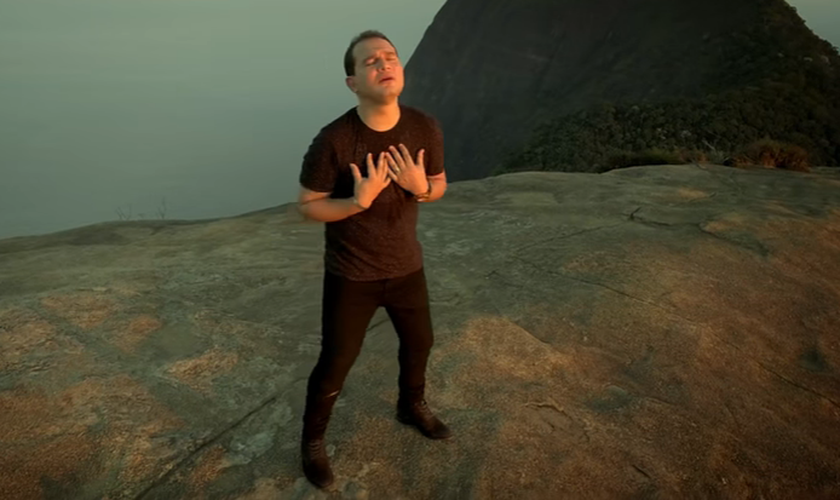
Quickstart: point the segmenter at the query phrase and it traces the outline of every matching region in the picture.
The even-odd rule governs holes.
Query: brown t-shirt
[[[398,122],[392,129],[382,132],[374,131],[362,121],[355,106],[321,129],[305,154],[299,180],[302,186],[317,192],[331,192],[330,198],[351,198],[354,193],[354,180],[349,163],[356,163],[363,177],[367,176],[366,154],[372,153],[375,165],[380,152],[388,151],[389,146],[405,145],[416,162],[418,150],[424,149],[424,163],[427,176],[443,173],[443,135],[439,122],[432,116],[414,107],[399,104],[401,114]],[[422,247],[416,236],[418,203],[411,194],[392,180],[367,210],[339,221],[325,223],[325,268],[330,272],[355,281],[370,281],[404,276],[420,269],[423,265]]]

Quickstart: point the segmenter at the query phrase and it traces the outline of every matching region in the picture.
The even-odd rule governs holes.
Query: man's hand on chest
[[[408,149],[404,144],[401,143],[397,146],[390,146],[386,153],[386,157],[389,167],[389,177],[401,187],[415,195],[421,195],[427,192],[429,187],[424,161],[425,150],[420,148],[415,161],[412,157]]]

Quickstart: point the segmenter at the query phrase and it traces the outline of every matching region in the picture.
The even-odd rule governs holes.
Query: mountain
[[[452,180],[481,178],[501,169],[570,170],[593,171],[603,151],[634,152],[652,148],[714,149],[729,153],[765,136],[804,147],[816,165],[840,165],[840,58],[835,47],[814,35],[792,7],[782,0],[565,0],[448,0],[427,30],[406,67],[406,86],[401,101],[428,110],[440,120],[446,137],[446,168]]]

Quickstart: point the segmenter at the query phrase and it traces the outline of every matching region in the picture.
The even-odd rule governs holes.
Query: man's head
[[[375,30],[368,30],[356,36],[351,42],[345,54],[344,63],[346,76],[346,84],[359,98],[379,104],[385,104],[397,98],[403,90],[404,82],[403,68],[398,55],[397,51],[385,35]]]

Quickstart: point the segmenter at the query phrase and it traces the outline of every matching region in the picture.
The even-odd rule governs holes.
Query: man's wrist
[[[420,193],[413,193],[415,198],[418,199],[424,199],[428,198],[431,194],[432,187],[432,183],[427,177],[427,185],[426,190]]]
[[[357,196],[355,194],[352,198],[352,201],[353,205],[363,210],[366,210],[371,207],[365,206],[361,204]]]

